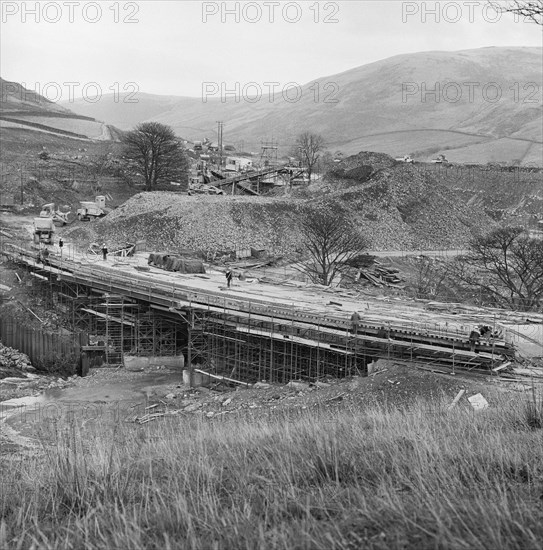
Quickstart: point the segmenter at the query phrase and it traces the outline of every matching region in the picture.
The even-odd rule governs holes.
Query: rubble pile
[[[543,186],[541,186],[541,170],[534,169],[494,166],[447,166],[435,171],[434,176],[439,183],[458,192],[467,203],[477,205],[479,209],[495,220],[507,220],[513,224],[543,211]]]
[[[97,232],[113,242],[131,240],[145,240],[150,249],[167,250],[174,253],[179,249],[191,249],[213,255],[225,251],[254,248],[271,250],[275,254],[281,254],[293,249],[297,240],[296,232],[290,231],[293,222],[288,219],[293,207],[292,202],[275,199],[258,198],[258,202],[248,197],[229,197],[197,196],[189,197],[173,193],[139,193],[95,225]]]
[[[5,346],[0,343],[0,380],[8,377],[25,376],[25,373],[33,373],[37,370],[32,365],[28,356],[25,354],[13,348]]]
[[[349,176],[356,173],[353,163],[353,158],[364,163],[368,162],[364,155],[360,154],[341,162],[336,172],[330,176],[337,184],[333,193],[351,207],[357,214],[361,231],[369,238],[373,248],[416,249],[433,250],[447,248],[464,248],[474,232],[486,229],[494,222],[475,205],[466,203],[459,192],[440,183],[433,173],[421,170],[416,166],[399,163],[388,165],[380,161],[369,180],[358,181]],[[341,173],[344,162],[346,169]]]

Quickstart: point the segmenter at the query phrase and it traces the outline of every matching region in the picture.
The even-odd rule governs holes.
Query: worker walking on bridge
[[[106,243],[103,243],[101,251],[102,251],[103,259],[103,261],[106,261],[107,259],[108,249]]]

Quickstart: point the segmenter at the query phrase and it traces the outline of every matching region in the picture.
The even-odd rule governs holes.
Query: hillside
[[[244,140],[246,147],[258,152],[262,138],[277,137],[285,153],[300,131],[307,129],[324,135],[331,149],[353,154],[361,150],[374,150],[395,156],[413,152],[421,161],[448,150],[448,158],[457,162],[543,162],[542,157],[532,150],[532,144],[540,151],[543,138],[541,94],[543,76],[541,48],[492,48],[452,52],[439,51],[400,55],[356,68],[339,74],[322,77],[301,87],[301,98],[297,101],[288,101],[280,92],[272,97],[263,96],[257,103],[227,97],[223,103],[219,95],[207,99],[137,94],[137,103],[117,102],[105,95],[96,105],[79,100],[69,104],[70,108],[84,115],[96,117],[125,129],[145,120],[154,120],[173,126],[177,133],[192,139],[213,137],[217,120],[225,120],[225,138],[230,142]],[[441,92],[437,97],[425,92],[437,89]],[[502,98],[493,101],[498,89]],[[467,82],[478,83],[470,88]]]
[[[145,240],[149,249],[173,252],[183,249],[198,250],[210,257],[237,249],[254,248],[267,250],[275,255],[292,255],[300,250],[300,239],[294,214],[297,204],[326,196],[341,201],[352,213],[362,233],[367,236],[370,248],[376,250],[402,250],[460,248],[465,246],[473,231],[482,230],[494,222],[476,205],[468,205],[458,190],[448,188],[431,172],[422,172],[415,166],[404,165],[384,154],[361,153],[346,159],[322,182],[313,184],[310,188],[279,197],[211,196],[188,196],[175,193],[139,193],[91,227],[78,225],[67,230],[66,237],[91,241],[103,237],[118,244],[135,240]]]
[[[0,78],[0,125],[3,137],[11,134],[13,130],[26,130],[42,134],[57,135],[82,140],[115,140],[116,130],[92,117],[76,114],[64,107],[53,102],[33,91],[25,88],[18,83],[10,82]]]

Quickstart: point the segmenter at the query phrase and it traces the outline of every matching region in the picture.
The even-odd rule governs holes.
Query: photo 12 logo
[[[401,6],[402,10],[402,22],[406,23],[415,21],[452,24],[464,21],[471,23],[478,21],[483,21],[489,23],[497,23],[506,15],[505,11],[508,6],[508,1],[491,1],[484,0],[480,1],[472,1],[452,2],[448,1],[420,2],[416,1],[402,2]],[[511,20],[517,23],[521,22],[534,23],[534,20],[528,15],[523,14],[519,11],[514,11]]]
[[[515,103],[532,104],[541,104],[541,92],[539,84],[535,82],[520,83],[516,82],[504,88],[501,84],[494,82],[483,83],[479,82],[450,82],[435,82],[431,83],[423,82],[404,82],[401,87],[402,103],[412,101],[424,103],[457,103],[461,101],[469,103],[483,102],[490,103],[496,103],[502,100],[509,100]]]
[[[16,20],[23,23],[29,22],[54,24],[60,22],[66,22],[73,23],[78,21],[94,24],[104,20],[115,23],[126,23],[130,24],[139,23],[138,15],[140,7],[138,3],[134,2],[79,2],[75,1],[57,2],[28,2],[0,1],[1,20],[3,24]]]
[[[339,91],[339,85],[335,82],[328,82],[322,83],[318,81],[305,88],[295,82],[289,82],[283,85],[278,82],[250,82],[243,84],[239,82],[232,83],[220,82],[202,82],[202,102],[206,104],[209,98],[220,98],[222,103],[226,103],[229,98],[236,103],[244,102],[254,104],[263,100],[273,104],[279,99],[291,103],[299,102],[305,97],[316,103],[323,103],[334,104],[339,102],[337,95]]]
[[[3,81],[0,88],[0,94],[2,101],[6,101],[11,96],[25,102],[40,103],[40,96],[52,102],[65,101],[72,103],[79,98],[89,103],[96,103],[102,100],[105,92],[115,103],[138,103],[137,93],[140,91],[137,83],[133,82],[124,83],[114,82],[104,90],[98,82],[60,82],[49,81],[44,83],[36,82],[31,85],[23,82],[19,84]]]
[[[292,2],[266,1],[262,2],[250,1],[248,2],[202,2],[202,22],[241,23],[274,23],[278,21],[289,23],[296,23],[310,20],[314,23],[339,23],[338,17],[340,9],[338,3],[318,1],[310,2]]]

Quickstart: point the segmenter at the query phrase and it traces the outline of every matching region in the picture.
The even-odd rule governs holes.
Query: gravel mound
[[[275,254],[286,254],[297,247],[297,238],[295,232],[290,231],[292,224],[291,217],[294,210],[294,203],[290,200],[243,197],[186,196],[173,193],[154,193],[150,192],[136,195],[96,224],[97,233],[107,238],[108,242],[145,240],[148,249],[165,250],[174,253],[179,250],[188,249],[202,251],[209,255],[238,249],[263,248]]]

